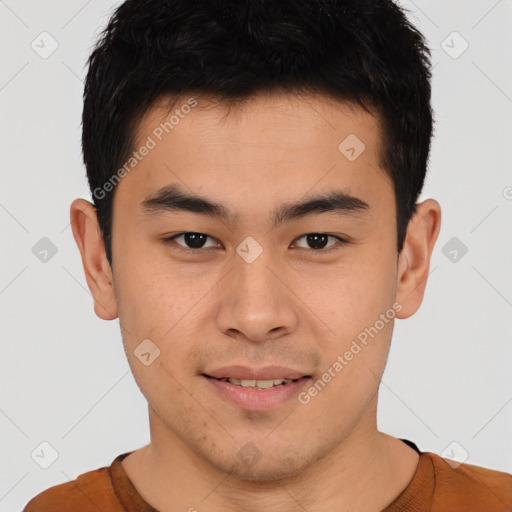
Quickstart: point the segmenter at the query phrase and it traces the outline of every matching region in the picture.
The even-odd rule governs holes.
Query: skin
[[[401,441],[378,430],[376,420],[379,383],[386,364],[394,323],[393,319],[306,405],[293,398],[285,404],[265,412],[246,412],[217,395],[200,374],[206,370],[233,364],[290,366],[313,376],[313,383],[345,352],[360,332],[373,324],[397,301],[401,307],[395,318],[408,318],[418,310],[423,299],[432,252],[440,229],[441,209],[433,198],[421,203],[409,226],[403,251],[397,255],[394,187],[378,162],[379,119],[353,106],[318,95],[295,96],[275,94],[255,96],[227,115],[225,105],[204,99],[116,186],[113,219],[113,271],[107,262],[93,205],[79,198],[71,204],[72,227],[97,315],[106,321],[119,317],[126,354],[135,379],[149,404],[151,442],[125,458],[122,465],[141,496],[160,512],[184,510],[294,512],[298,510],[381,511],[411,482],[418,465],[418,454]],[[357,217],[325,213],[292,220],[272,229],[271,212],[280,205],[340,188],[367,202],[371,209]],[[143,215],[140,203],[162,186],[178,183],[188,191],[224,205],[237,214],[233,224],[186,211]],[[170,115],[162,99],[139,122],[135,147],[139,148],[158,125]],[[303,237],[310,233],[326,233],[351,240],[331,253],[322,254]],[[209,235],[202,253],[187,254],[179,250],[188,247],[183,237],[166,246],[160,239],[187,231]],[[249,235],[261,245],[263,253],[250,265],[236,253],[236,247]],[[350,134],[355,134],[367,147],[354,162],[346,158],[337,147]],[[160,348],[161,354],[147,367],[133,354],[138,345],[147,337]],[[251,465],[236,455],[249,442],[255,446],[261,458]],[[338,243],[331,237],[326,250]]]

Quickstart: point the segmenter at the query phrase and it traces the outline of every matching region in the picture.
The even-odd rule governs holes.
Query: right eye
[[[190,252],[198,252],[199,250],[204,248],[204,244],[207,238],[212,238],[207,235],[202,233],[190,232],[185,232],[162,239],[162,243],[167,244],[175,243],[181,247],[183,251]],[[176,241],[181,238],[185,244],[185,245]],[[212,246],[215,247],[215,244]]]

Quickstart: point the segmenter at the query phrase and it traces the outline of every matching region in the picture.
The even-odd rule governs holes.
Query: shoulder
[[[433,511],[444,510],[448,505],[453,512],[459,511],[458,505],[461,511],[488,512],[512,512],[512,474],[466,463],[458,463],[427,451],[427,454],[431,460],[434,468],[435,490],[433,498]]]
[[[74,480],[53,486],[43,491],[31,499],[26,505],[22,512],[68,512],[72,510],[83,512],[106,510],[110,512],[116,512],[124,510],[118,500],[113,488],[109,472],[109,467],[104,467],[81,474]]]

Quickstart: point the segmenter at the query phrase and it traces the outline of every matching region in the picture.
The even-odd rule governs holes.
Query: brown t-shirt
[[[512,474],[506,473],[468,464],[452,465],[439,455],[429,452],[421,452],[413,442],[401,439],[420,454],[419,463],[415,473],[409,484],[393,502],[381,512],[512,512]],[[52,487],[35,496],[26,506],[23,512],[159,512],[143,500],[124,471],[121,461],[132,452],[128,452],[117,456],[109,467],[103,467],[80,475],[73,481],[60,484]]]

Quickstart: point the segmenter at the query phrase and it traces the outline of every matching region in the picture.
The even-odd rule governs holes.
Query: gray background
[[[147,405],[131,374],[122,346],[118,321],[104,322],[95,316],[77,248],[69,225],[69,205],[76,196],[90,200],[80,149],[80,122],[85,59],[116,2],[101,0],[44,1],[0,0],[0,109],[1,178],[0,199],[0,303],[2,352],[0,359],[0,511],[21,510],[29,499],[48,487],[74,479],[79,474],[110,464],[118,454],[135,449],[149,442]],[[387,433],[415,441],[421,449],[512,473],[512,272],[511,218],[512,214],[512,143],[511,0],[448,1],[402,0],[413,22],[426,36],[434,55],[433,104],[437,120],[429,173],[422,198],[434,197],[443,208],[442,230],[434,251],[424,304],[411,319],[397,321],[390,356],[380,391],[379,429]],[[46,236],[58,251],[44,262],[38,253],[48,242]],[[59,46],[50,56],[43,54],[51,50],[55,40]],[[59,455],[52,464],[52,449]]]

